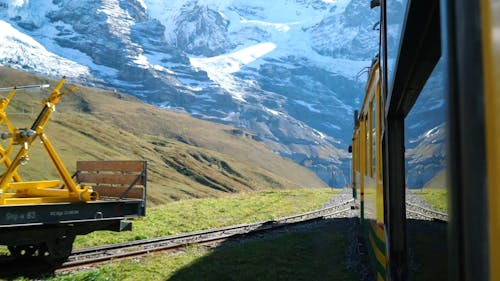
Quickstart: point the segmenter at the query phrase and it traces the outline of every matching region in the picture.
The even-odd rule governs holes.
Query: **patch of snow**
[[[270,109],[266,107],[264,107],[264,110],[269,113],[275,116],[279,116],[283,114],[275,110]]]
[[[294,100],[294,102],[298,104],[308,108],[309,110],[310,111],[319,113],[322,111],[320,111],[315,108],[314,109],[314,105],[301,100]]]
[[[189,58],[191,64],[196,68],[202,69],[208,72],[209,74],[209,70],[214,70],[218,72],[231,73],[236,72],[240,70],[242,66],[249,64],[259,58],[271,52],[276,48],[275,44],[268,42],[265,43],[260,43],[232,53],[213,57],[205,58],[197,58],[193,57]]]
[[[271,1],[267,0],[254,0],[250,1],[246,0],[234,0],[231,6],[237,10],[240,8],[253,11],[242,16],[251,19],[260,20],[264,19],[271,22],[290,22],[314,20],[320,18],[325,14],[329,13],[328,9],[317,9],[311,5],[297,1],[281,0],[275,0]],[[334,5],[331,3],[327,3],[327,5]]]
[[[64,38],[65,36],[58,35],[59,32],[54,25],[47,25],[39,26],[39,28],[24,34],[34,39],[48,51],[69,60],[86,67],[97,74],[93,76],[112,77],[116,77],[118,70],[103,65],[95,64],[92,58],[86,54],[76,49],[62,47],[54,42],[53,38],[59,37]],[[74,32],[72,26],[58,21],[57,26],[68,31],[69,35],[65,35],[70,38]],[[81,74],[85,76],[85,73]]]
[[[164,0],[145,0],[148,7],[147,12],[150,17],[157,19],[164,25],[166,38],[169,40],[175,37],[174,31],[176,26],[175,22],[178,16],[181,12],[182,7],[187,4],[187,0],[169,0],[167,5]]]
[[[144,0],[137,0],[138,4],[139,3],[146,11],[148,7]]]
[[[175,75],[175,72],[167,68],[160,65],[154,65],[152,66],[156,71],[160,71],[165,72],[171,75]]]
[[[239,112],[229,112],[226,117],[222,118],[221,119],[221,120],[228,121],[235,121],[239,120],[239,116],[240,116]]]
[[[102,13],[107,16],[107,22],[111,33],[120,36],[128,37],[130,35],[131,29],[130,31],[131,26],[135,24],[134,20],[127,11],[121,8],[118,0],[102,0],[101,8],[96,11]]]
[[[437,138],[442,138],[444,137],[445,125],[446,124],[442,124],[428,130],[419,136],[415,139],[413,139],[409,140],[409,143],[415,143],[427,140],[431,141]]]
[[[133,52],[129,55],[133,62],[137,64],[138,67],[146,69],[150,67],[147,57],[143,55],[143,49],[139,45],[132,43],[130,38],[131,32],[131,27],[136,23],[133,17],[129,13],[128,11],[121,8],[119,0],[102,0],[102,3],[100,7],[97,11],[99,13],[105,14],[107,18],[106,21],[110,32],[125,41],[129,46],[133,46]]]
[[[327,127],[337,130],[341,130],[341,127],[333,124],[331,123],[323,123],[323,125],[325,125]]]
[[[147,12],[149,16],[158,20],[165,26],[165,36],[169,42],[170,41],[175,42],[175,35],[176,21],[181,12],[181,11],[184,6],[192,4],[194,1],[199,6],[209,6],[212,10],[218,11],[222,14],[224,14],[224,10],[232,3],[232,0],[199,0],[195,1],[179,0],[169,0],[167,3],[163,0],[145,0],[145,2],[148,7]]]
[[[323,2],[331,4],[334,4],[336,8],[334,14],[339,14],[343,13],[348,5],[351,1],[352,0],[322,0]]]
[[[266,27],[270,27],[274,28],[279,31],[283,32],[287,32],[290,30],[290,26],[289,24],[279,23],[274,23],[256,20],[246,20],[245,19],[241,20],[241,23],[244,24],[258,25]]]
[[[132,61],[140,67],[145,69],[149,68],[150,65],[148,61],[147,57],[142,54],[138,54]]]
[[[195,92],[199,92],[203,90],[203,88],[199,87],[183,86],[187,89]],[[199,96],[196,97],[198,98],[202,96],[203,95],[199,95]]]
[[[206,58],[201,58],[191,57],[189,58],[191,65],[195,68],[206,72],[209,78],[231,94],[234,99],[245,102],[243,91],[241,89],[241,82],[232,75],[231,74],[239,71],[242,67],[251,63],[261,57],[273,51],[276,47],[273,43],[262,43],[228,54]]]
[[[428,108],[427,107],[427,111],[438,109],[443,107],[445,102],[443,99],[441,99],[437,101],[436,100],[435,104],[434,104]]]
[[[21,32],[5,21],[0,20],[0,63],[7,66],[26,69],[27,68],[35,72],[48,74],[54,76],[80,77],[85,76],[90,77],[89,68],[80,64],[57,55],[49,51],[38,42],[31,37]]]
[[[3,0],[2,2],[7,2],[7,7],[6,14],[6,18],[19,18],[22,20],[27,20],[32,23],[37,27],[42,26],[48,19],[44,16],[49,12],[57,9],[57,6],[52,3],[52,1],[16,0],[7,1]]]
[[[323,133],[315,129],[313,129],[313,133],[317,135],[320,139],[325,139],[327,136]]]

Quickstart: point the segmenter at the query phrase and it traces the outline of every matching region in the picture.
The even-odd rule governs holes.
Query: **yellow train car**
[[[382,121],[381,93],[380,88],[380,68],[378,59],[373,62],[371,67],[369,78],[366,88],[366,94],[360,111],[355,111],[354,124],[353,143],[350,149],[353,154],[352,161],[352,185],[354,189],[354,193],[360,200],[360,217],[368,230],[367,236],[371,254],[378,280],[384,280],[386,276],[386,264],[387,264],[385,252],[386,245],[384,231],[384,207],[382,169],[382,149],[381,145]]]
[[[378,280],[409,280],[406,209],[405,144],[404,140],[406,119],[439,61],[444,65],[443,86],[446,104],[448,203],[448,262],[439,266],[448,266],[448,280],[500,280],[500,166],[500,0],[437,0],[425,1],[371,0],[371,7],[380,10],[380,44],[379,52],[371,67],[364,100],[360,109],[355,115],[352,143],[352,186],[360,201],[360,217],[365,227]],[[402,5],[405,13],[401,15],[389,12],[397,5]],[[399,23],[400,30],[389,30],[388,24]]]

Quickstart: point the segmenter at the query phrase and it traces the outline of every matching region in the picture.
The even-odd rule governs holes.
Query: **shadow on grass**
[[[271,234],[269,238],[231,241],[222,244],[208,254],[175,272],[169,280],[179,281],[188,280],[363,280],[375,280],[370,269],[362,266],[358,257],[353,255],[359,255],[349,244],[357,241],[351,237],[357,236],[358,227],[352,227],[357,225],[358,218],[347,218],[343,219],[332,219],[324,223],[306,228],[298,228],[286,233]],[[409,280],[447,280],[447,224],[443,223],[420,220],[408,220],[409,273]]]
[[[305,280],[360,280],[359,276],[349,260],[348,245],[351,236],[352,226],[358,218],[344,218],[340,219],[333,219],[313,225],[304,227],[297,227],[286,232],[275,232],[271,234],[266,234],[266,239],[254,238],[226,242],[222,244],[208,254],[174,273],[170,280]]]
[[[448,270],[447,223],[422,220],[407,219],[407,240],[409,252],[409,280],[420,281],[418,280],[434,281],[443,281],[447,280]]]
[[[360,238],[358,218],[345,218],[341,219],[332,219],[303,226],[297,226],[293,228],[245,238],[231,239],[206,252],[202,251],[201,258],[191,259],[178,270],[173,273],[167,269],[175,266],[175,262],[165,265],[176,258],[165,254],[164,261],[158,260],[158,266],[124,262],[118,270],[106,269],[102,271],[94,271],[78,276],[68,276],[61,280],[165,280],[322,280],[362,280],[375,280],[370,272],[360,261],[360,256],[367,257],[366,253],[360,255],[358,251],[358,238]],[[409,280],[447,280],[447,224],[416,220],[408,220],[409,271]],[[36,270],[36,264],[27,260],[0,264],[0,279],[30,278],[43,279],[53,277],[53,269]],[[154,272],[161,273],[158,277]],[[144,261],[155,259],[151,257]],[[13,268],[17,273],[13,274]]]
[[[0,255],[0,280],[34,279],[35,280],[46,278],[54,276],[54,273],[56,268],[48,265],[39,259],[33,258],[25,258],[18,260],[10,260],[6,255]]]

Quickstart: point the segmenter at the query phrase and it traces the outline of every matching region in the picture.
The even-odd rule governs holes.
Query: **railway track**
[[[337,205],[309,212],[281,218],[275,220],[244,224],[193,232],[150,239],[140,240],[117,244],[107,245],[79,250],[73,251],[67,262],[58,268],[55,272],[64,272],[113,260],[121,259],[145,255],[155,252],[173,250],[178,249],[193,244],[216,244],[229,238],[259,234],[290,226],[322,219],[334,217],[351,210],[351,207],[354,200],[348,200]]]
[[[440,212],[427,208],[412,203],[406,202],[406,209],[407,215],[411,216],[408,218],[423,219],[436,221],[443,222],[447,222],[448,220],[448,215],[445,213]]]
[[[178,250],[190,245],[195,244],[211,246],[216,245],[230,238],[250,237],[285,228],[327,218],[339,217],[346,213],[351,211],[355,204],[354,200],[350,199],[338,204],[313,211],[305,213],[284,217],[274,220],[229,226],[156,238],[132,241],[123,243],[106,245],[73,251],[67,262],[56,268],[52,268],[50,272],[59,273],[63,273],[90,267],[110,261],[130,258],[142,256],[157,252]],[[409,218],[423,219],[443,222],[447,222],[447,214],[439,212],[411,203],[406,203]],[[37,266],[34,270],[35,277],[37,272],[43,272],[42,268]],[[3,261],[13,262],[10,257],[5,257]],[[16,271],[15,266],[13,268],[5,267],[9,270]],[[15,273],[5,276],[19,276]],[[22,272],[27,273],[24,266]],[[2,260],[0,260],[0,265],[2,265]]]

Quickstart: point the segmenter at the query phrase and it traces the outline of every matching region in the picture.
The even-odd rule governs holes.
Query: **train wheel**
[[[75,236],[64,236],[45,242],[43,248],[43,258],[45,262],[51,265],[60,265],[65,262],[70,255],[72,251],[73,241],[74,243]]]
[[[36,255],[38,248],[36,245],[17,245],[15,246],[8,246],[8,250],[10,251],[11,255],[17,258],[23,258],[32,257]]]

